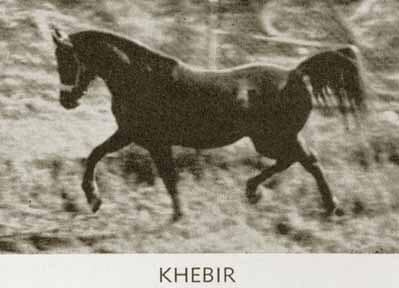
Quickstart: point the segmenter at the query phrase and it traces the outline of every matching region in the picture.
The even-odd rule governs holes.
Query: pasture
[[[58,76],[52,43],[47,24],[52,21],[69,33],[88,28],[104,28],[124,34],[194,65],[223,68],[254,61],[262,61],[293,67],[305,57],[319,50],[307,46],[257,40],[257,21],[251,6],[233,4],[240,1],[226,0],[224,6],[211,9],[200,1],[150,1],[117,0],[113,1],[43,1],[5,0],[0,5],[0,253],[92,253],[257,252],[262,253],[275,252],[390,253],[399,251],[399,104],[398,100],[399,48],[398,20],[399,4],[394,0],[380,2],[363,0],[337,7],[348,22],[365,53],[368,82],[377,92],[370,99],[370,113],[363,123],[363,130],[358,130],[352,120],[347,130],[340,115],[315,109],[303,131],[304,136],[320,158],[330,185],[346,212],[345,216],[325,219],[322,214],[321,201],[314,179],[297,164],[262,185],[263,198],[255,205],[249,204],[245,196],[245,181],[273,162],[257,155],[247,138],[224,148],[200,151],[179,147],[173,149],[181,180],[178,184],[184,217],[177,223],[170,223],[171,201],[147,152],[134,144],[106,157],[98,165],[97,179],[104,206],[95,214],[91,213],[80,186],[86,158],[92,149],[108,137],[116,128],[110,109],[109,93],[101,81],[97,81],[82,99],[82,104],[76,110],[66,111],[58,102]],[[305,7],[307,0],[270,1],[266,16],[279,24],[268,27],[302,39],[342,41],[342,36],[323,12],[321,4]],[[359,9],[359,2],[368,2],[372,6]],[[212,34],[212,29],[222,31],[216,36]],[[218,14],[216,19],[209,16],[210,12]]]

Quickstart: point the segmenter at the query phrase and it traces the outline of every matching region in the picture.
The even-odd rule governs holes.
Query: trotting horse
[[[55,53],[61,82],[60,104],[67,109],[75,108],[94,77],[102,78],[112,94],[112,111],[118,126],[116,132],[92,151],[88,158],[82,186],[92,211],[96,212],[101,204],[95,181],[95,167],[102,157],[134,142],[150,152],[173,203],[173,220],[177,220],[182,214],[176,185],[178,177],[171,150],[173,144],[200,149],[215,148],[230,144],[244,137],[249,136],[259,154],[276,160],[275,164],[247,181],[246,195],[250,203],[256,203],[262,196],[256,192],[258,185],[274,174],[282,171],[298,161],[316,180],[327,214],[342,214],[341,210],[326,181],[317,158],[298,134],[307,120],[315,102],[328,105],[327,97],[334,99],[342,113],[361,111],[365,103],[365,92],[358,53],[352,46],[315,55],[300,63],[293,71],[266,64],[251,64],[223,70],[208,70],[192,67],[175,58],[113,33],[90,30],[68,35],[53,27],[52,37],[56,45]]]

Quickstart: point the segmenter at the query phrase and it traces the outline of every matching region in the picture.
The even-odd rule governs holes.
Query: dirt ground
[[[346,129],[340,116],[314,110],[302,134],[317,152],[326,171],[327,179],[346,212],[346,216],[326,219],[321,208],[320,196],[313,179],[297,164],[261,186],[263,198],[257,205],[249,205],[244,195],[246,180],[273,162],[256,154],[249,140],[245,139],[223,148],[198,152],[176,146],[174,151],[180,174],[179,189],[185,215],[178,223],[170,224],[171,202],[147,152],[134,145],[104,158],[98,166],[98,185],[104,203],[97,215],[90,212],[80,186],[86,158],[92,149],[108,137],[116,127],[110,111],[110,97],[101,80],[95,82],[77,109],[66,112],[58,102],[58,76],[48,24],[55,23],[69,33],[90,27],[108,29],[124,34],[193,64],[220,68],[253,61],[268,61],[276,64],[295,66],[299,61],[317,50],[305,46],[262,42],[251,36],[260,34],[253,7],[241,1],[223,0],[219,7],[209,8],[204,1],[132,1],[56,0],[48,1],[0,0],[0,253],[61,253],[238,252],[285,252],[296,253],[311,252],[390,253],[399,251],[399,165],[399,107],[398,82],[399,36],[397,32],[399,5],[395,0],[379,1],[357,1],[347,6],[337,6],[363,47],[367,64],[369,84],[378,91],[370,101],[370,111],[361,131],[351,122],[350,129]],[[269,2],[267,18],[275,21],[273,28],[300,39],[335,41],[340,37],[331,19],[321,12],[321,4],[305,7],[310,1],[286,0]],[[215,38],[211,37],[213,29],[223,31]],[[212,54],[212,47],[217,47],[216,56]]]

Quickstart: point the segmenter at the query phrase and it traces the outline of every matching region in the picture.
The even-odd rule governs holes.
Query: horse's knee
[[[87,167],[95,166],[96,163],[104,156],[105,152],[104,153],[104,149],[101,145],[96,147],[95,147],[90,154],[87,159],[86,163]]]

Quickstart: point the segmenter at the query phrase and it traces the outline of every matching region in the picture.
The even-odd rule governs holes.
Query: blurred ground
[[[399,106],[397,100],[399,47],[398,21],[399,5],[395,0],[377,1],[335,1],[348,2],[337,6],[362,46],[368,70],[368,83],[379,92],[371,100],[371,112],[361,132],[354,128],[347,131],[338,115],[323,115],[319,110],[313,113],[303,133],[319,155],[332,188],[348,213],[340,219],[323,219],[318,191],[312,178],[300,167],[296,165],[262,185],[263,199],[255,206],[248,205],[244,196],[245,181],[272,162],[256,155],[247,138],[226,148],[205,151],[199,156],[191,149],[176,148],[175,153],[181,177],[179,186],[185,217],[178,223],[170,224],[171,203],[147,153],[138,147],[133,146],[105,158],[98,166],[98,185],[105,204],[96,215],[90,214],[80,187],[85,158],[91,150],[113,132],[115,126],[110,110],[109,94],[100,80],[94,84],[80,107],[73,111],[66,111],[58,104],[58,76],[47,23],[55,23],[69,33],[90,27],[104,28],[125,34],[190,63],[207,67],[227,67],[253,61],[266,61],[293,67],[303,58],[318,50],[314,48],[258,40],[252,37],[260,33],[258,21],[253,9],[266,14],[270,32],[308,40],[341,41],[341,35],[319,1],[290,0],[278,1],[247,1],[221,0],[219,6],[210,7],[205,1],[132,1],[56,0],[48,1],[0,0],[0,15],[0,250],[5,253],[128,252],[348,252],[353,253],[398,252],[399,195],[397,189],[399,182]],[[212,36],[212,30],[219,30],[218,36]],[[257,9],[266,3],[268,10]]]

